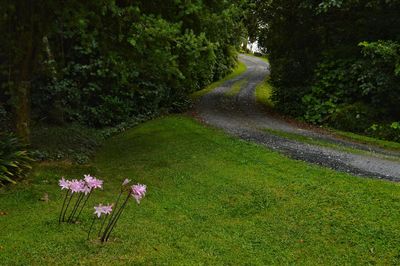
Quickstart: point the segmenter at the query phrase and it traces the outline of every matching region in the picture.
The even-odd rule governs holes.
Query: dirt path
[[[247,65],[247,71],[241,75],[226,82],[201,98],[195,108],[197,115],[203,122],[222,129],[227,132],[243,139],[253,141],[284,153],[293,158],[315,163],[341,171],[348,172],[362,176],[381,178],[400,182],[400,153],[343,140],[320,130],[315,130],[303,125],[288,122],[278,116],[269,114],[262,106],[256,103],[255,96],[255,88],[269,73],[269,65],[258,58],[244,55],[240,55],[240,60]],[[300,142],[289,138],[285,138],[275,134],[268,133],[265,129],[267,129],[310,137],[346,148],[356,149],[360,151],[355,153],[338,149]],[[227,92],[231,90],[232,85],[239,81],[243,84],[238,94],[229,96]]]

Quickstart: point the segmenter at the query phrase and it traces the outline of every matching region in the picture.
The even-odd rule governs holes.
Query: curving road
[[[210,125],[220,128],[229,133],[240,138],[258,143],[279,151],[293,158],[315,163],[341,171],[348,172],[361,176],[381,178],[400,182],[400,152],[388,151],[366,145],[343,140],[323,131],[313,129],[297,123],[288,122],[276,115],[272,115],[255,101],[255,88],[269,73],[269,65],[256,57],[240,55],[239,59],[247,66],[247,71],[239,76],[227,81],[219,87],[202,97],[196,105],[195,110],[199,119]],[[327,142],[331,142],[341,146],[364,151],[356,154],[347,151],[299,142],[268,133],[265,129],[277,130],[307,136]],[[228,94],[234,84],[240,84],[240,91],[233,96]]]

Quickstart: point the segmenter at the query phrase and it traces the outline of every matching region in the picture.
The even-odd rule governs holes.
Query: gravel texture
[[[196,117],[207,124],[220,128],[232,135],[267,146],[267,147],[281,152],[293,158],[329,167],[336,170],[351,173],[359,176],[380,178],[395,181],[400,181],[400,152],[386,150],[341,139],[322,130],[288,120],[266,111],[264,107],[257,103],[255,97],[255,88],[269,73],[269,65],[263,61],[255,57],[240,54],[239,58],[247,67],[247,71],[241,75],[227,81],[219,87],[202,97],[195,106]],[[262,129],[272,129],[311,137],[367,152],[353,153],[287,139],[269,133]],[[234,83],[246,79],[238,95],[230,96],[226,94],[231,88]]]

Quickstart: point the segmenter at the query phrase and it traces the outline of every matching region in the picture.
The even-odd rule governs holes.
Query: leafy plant
[[[25,146],[21,144],[18,140],[18,138],[10,134],[0,134],[0,185],[4,185],[7,183],[16,183],[16,180],[20,178],[25,177],[31,168],[31,164],[33,160],[30,156]]]

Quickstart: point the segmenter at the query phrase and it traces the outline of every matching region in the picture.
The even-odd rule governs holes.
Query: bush
[[[335,59],[328,57],[317,65],[315,72],[314,83],[311,87],[311,91],[303,96],[301,101],[304,107],[304,112],[302,116],[305,120],[317,124],[323,124],[328,122],[332,115],[344,108],[346,105],[351,104],[360,99],[360,95],[357,91],[357,69],[353,68],[354,61],[350,60],[345,60]]]
[[[0,185],[4,185],[7,183],[15,183],[17,179],[19,179],[26,176],[31,168],[32,159],[29,154],[25,146],[19,143],[18,139],[14,136],[9,134],[0,134]]]
[[[367,134],[371,136],[376,137],[380,139],[393,141],[400,142],[400,122],[390,122],[392,123],[378,124],[372,124],[366,131]]]
[[[378,116],[378,113],[370,107],[362,103],[353,103],[355,104],[345,105],[342,107],[337,108],[335,112],[329,117],[329,124],[335,128],[342,130],[354,132],[359,133],[364,133],[376,120]]]
[[[283,113],[296,117],[301,116],[304,112],[304,107],[301,98],[308,93],[310,89],[308,84],[302,80],[307,70],[302,67],[299,61],[294,58],[281,58],[271,57],[269,59],[271,63],[271,82],[274,88],[272,97],[273,101],[277,103],[276,108]]]
[[[58,37],[63,36],[63,51],[53,49],[56,73],[51,71],[50,62],[42,63],[32,84],[32,103],[35,120],[49,122],[53,124],[74,121],[93,127],[103,128],[117,125],[138,115],[152,115],[160,112],[181,110],[191,105],[187,102],[189,93],[203,88],[213,81],[229,73],[236,64],[237,53],[232,44],[235,38],[223,40],[221,35],[217,40],[211,40],[213,33],[204,25],[185,25],[186,21],[177,21],[140,10],[133,5],[129,7],[112,6],[110,9],[100,2],[83,4],[82,8],[88,8],[93,11],[80,13],[71,2],[71,14],[59,14],[64,17],[62,26],[56,23],[56,32],[48,36],[50,44],[58,42]],[[223,26],[229,18],[222,17],[220,22]],[[208,19],[206,24],[214,25]],[[233,28],[223,34],[230,34]],[[194,30],[201,26],[201,30]]]
[[[310,92],[302,97],[302,103],[305,110],[301,117],[307,121],[317,124],[325,124],[339,129],[362,133],[388,140],[398,140],[398,131],[392,127],[392,121],[400,120],[400,108],[398,102],[400,95],[400,45],[391,41],[368,42],[360,43],[362,56],[345,59],[337,59],[332,56],[326,56],[317,66],[314,72],[314,81]]]
[[[392,41],[378,41],[374,42],[363,42],[359,44],[362,48],[363,60],[359,65],[360,69],[360,74],[357,76],[359,84],[360,92],[364,97],[367,97],[370,105],[382,110],[387,118],[388,119],[396,120],[400,119],[400,107],[399,103],[400,95],[400,43]]]

